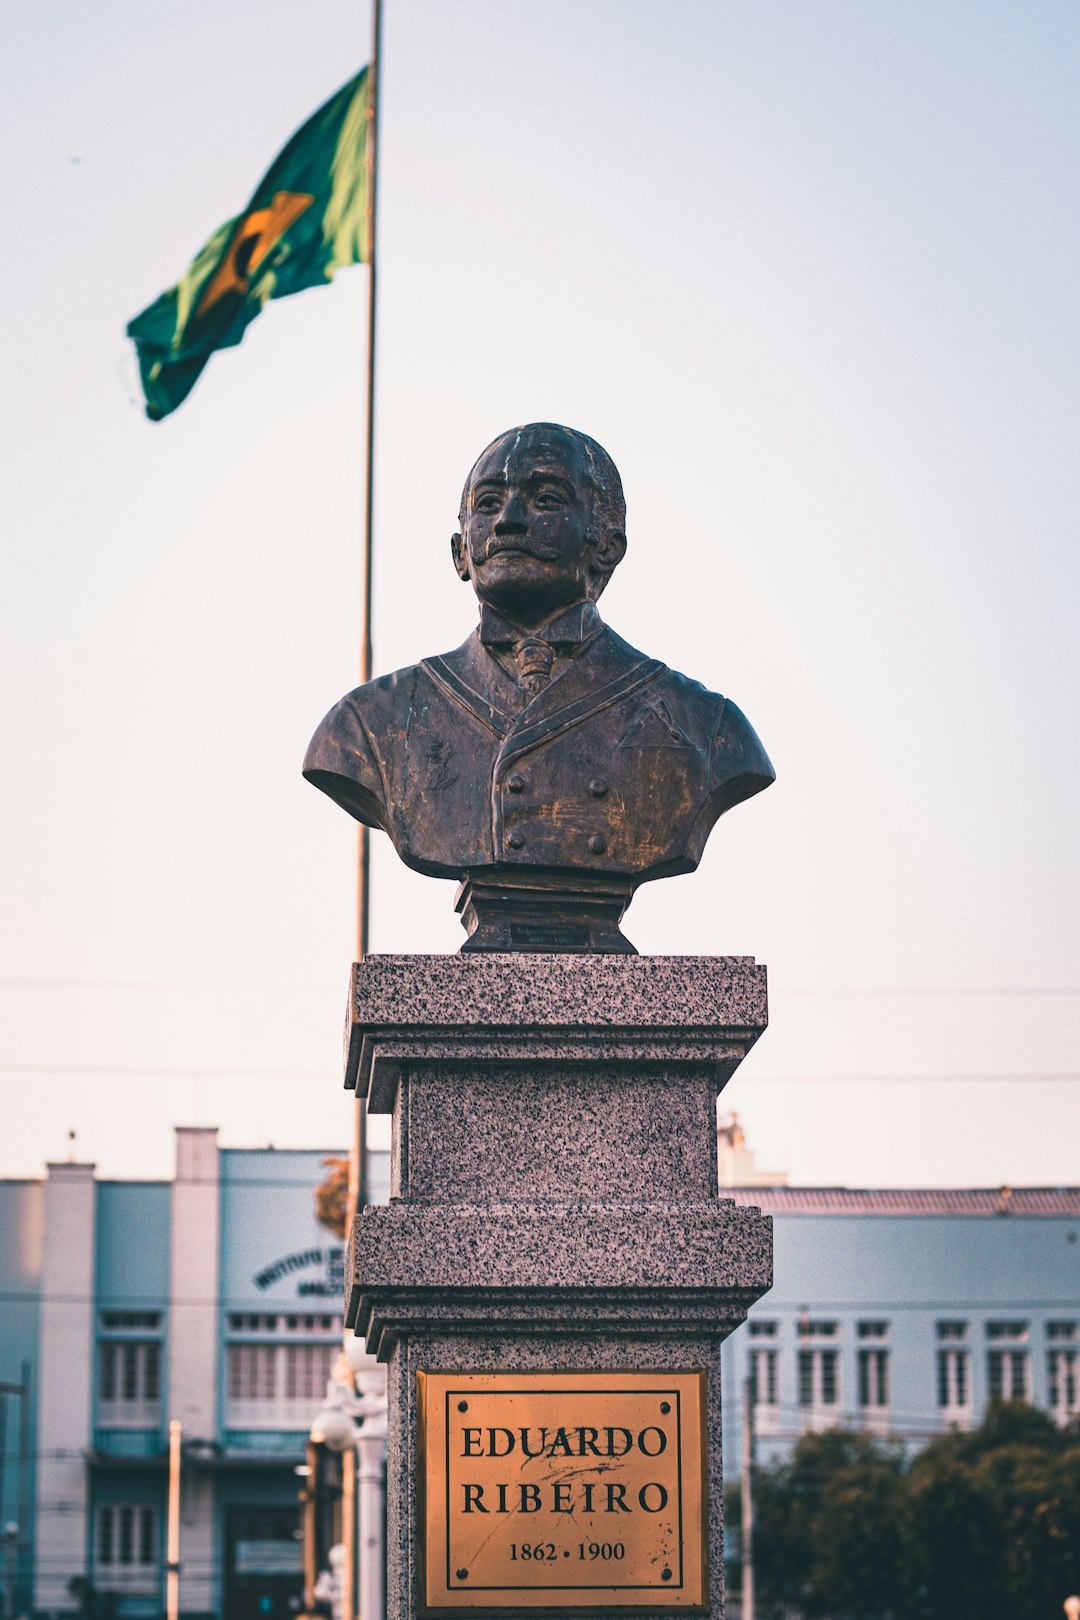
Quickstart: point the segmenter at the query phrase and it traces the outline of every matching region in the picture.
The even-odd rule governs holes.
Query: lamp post
[[[169,1425],[169,1458],[167,1522],[166,1577],[166,1620],[179,1620],[179,1568],[180,1518],[180,1485],[182,1442],[182,1424],[174,1418]]]
[[[19,1399],[18,1501],[17,1520],[6,1523],[3,1531],[6,1549],[5,1592],[5,1620],[11,1620],[14,1613],[14,1586],[19,1548],[26,1548],[28,1533],[28,1508],[30,1445],[30,1365],[24,1361],[21,1370],[21,1380],[18,1384],[0,1381],[0,1508],[5,1497],[5,1463],[7,1452],[7,1416],[6,1397],[10,1395]]]
[[[296,1474],[302,1477],[304,1482],[300,1497],[303,1510],[302,1527],[303,1569],[303,1613],[307,1616],[313,1615],[315,1600],[315,1587],[317,1576],[317,1516],[318,1470],[319,1458],[315,1442],[309,1438],[306,1444],[305,1463],[295,1469]]]
[[[348,1334],[327,1386],[326,1402],[311,1426],[311,1440],[338,1454],[348,1455],[353,1464],[356,1487],[354,1503],[344,1505],[355,1517],[359,1572],[358,1592],[355,1585],[355,1573],[346,1557],[342,1570],[342,1620],[382,1620],[385,1604],[382,1493],[387,1414],[384,1374],[356,1337]],[[346,1549],[351,1539],[348,1529],[342,1531]]]
[[[12,1520],[5,1524],[3,1533],[5,1550],[5,1603],[4,1612],[5,1620],[13,1620],[15,1606],[14,1601],[15,1568],[19,1534],[19,1525]]]

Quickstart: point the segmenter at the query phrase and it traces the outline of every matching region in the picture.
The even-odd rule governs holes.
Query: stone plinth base
[[[370,958],[355,967],[348,1030],[347,1081],[367,1097],[370,1110],[393,1114],[391,1204],[364,1210],[351,1236],[347,1264],[347,1320],[389,1366],[388,1611],[391,1620],[409,1620],[420,1612],[417,1504],[416,1372],[707,1371],[710,1614],[723,1616],[720,1343],[771,1284],[771,1221],[717,1196],[716,1096],[767,1023],[765,971],[747,958],[481,955]]]

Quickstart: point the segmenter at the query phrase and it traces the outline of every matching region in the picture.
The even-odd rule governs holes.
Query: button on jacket
[[[535,633],[554,648],[550,681],[531,698],[515,677],[513,644],[522,634],[486,607],[479,627],[458,649],[367,683],[343,698],[319,726],[307,752],[303,774],[361,822],[386,830],[402,860],[420,872],[445,878],[496,864],[630,876],[636,882],[694,869],[718,815],[772,783],[773,769],[749,721],[733,703],[629,646],[600,620],[593,603],[580,603]]]

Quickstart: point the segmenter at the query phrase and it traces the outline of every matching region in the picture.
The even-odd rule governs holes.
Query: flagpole
[[[373,513],[377,291],[377,168],[382,18],[382,0],[373,0],[372,38],[365,152],[366,180],[366,217],[369,271],[368,280],[365,471],[360,642],[360,681],[365,684],[372,677]],[[357,1452],[351,1446],[342,1457],[342,1537],[344,1548],[341,1608],[344,1620],[357,1620],[358,1535],[356,1490]],[[346,1237],[350,1235],[356,1215],[367,1202],[366,1103],[357,1096],[353,1106],[353,1130],[350,1147]],[[368,954],[370,909],[370,835],[367,826],[359,827],[356,902],[356,954],[359,961]],[[364,1549],[364,1556],[371,1557],[371,1549]]]
[[[377,164],[379,93],[383,0],[373,0],[373,44],[369,73],[368,128],[366,146],[367,187],[366,192],[367,236],[369,251],[366,400],[366,439],[360,647],[360,683],[368,682],[372,677],[373,511],[377,281]],[[348,1212],[350,1221],[366,1201],[366,1105],[361,1099],[355,1105],[354,1129],[350,1163]],[[356,951],[358,961],[368,954],[370,906],[370,832],[364,825],[359,832],[357,880]]]

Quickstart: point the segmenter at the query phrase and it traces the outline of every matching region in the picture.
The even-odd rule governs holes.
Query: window
[[[834,1338],[838,1336],[838,1323],[834,1321],[827,1321],[803,1317],[799,1322],[798,1332],[800,1338]]]
[[[751,1339],[758,1341],[750,1346],[748,1357],[748,1373],[750,1384],[750,1398],[753,1410],[753,1420],[760,1434],[769,1436],[780,1431],[779,1381],[779,1351],[775,1344],[779,1334],[779,1323],[774,1319],[750,1319],[748,1326]]]
[[[940,1345],[947,1347],[938,1349],[936,1362],[937,1403],[945,1421],[953,1426],[966,1427],[970,1421],[971,1401],[970,1353],[966,1346],[970,1325],[964,1320],[938,1320],[936,1327],[936,1335]]]
[[[103,1507],[98,1509],[97,1518],[97,1544],[96,1557],[99,1565],[107,1565],[113,1562],[113,1518],[114,1510],[110,1507]]]
[[[160,1394],[161,1345],[158,1340],[142,1341],[103,1341],[99,1347],[99,1397],[102,1402],[132,1404],[158,1401]]]
[[[264,1406],[282,1402],[318,1402],[323,1398],[333,1362],[338,1352],[337,1342],[309,1344],[285,1344],[235,1343],[227,1346],[227,1389],[230,1403],[260,1403]]]
[[[300,1336],[339,1335],[341,1330],[341,1320],[329,1314],[289,1314],[284,1316],[272,1314],[232,1313],[227,1317],[229,1333],[233,1335],[272,1335]]]
[[[811,1426],[839,1422],[839,1350],[831,1345],[799,1348],[797,1362],[797,1384],[798,1402]],[[812,1318],[804,1313],[798,1324],[799,1339],[836,1339],[840,1333],[838,1321]]]
[[[1080,1412],[1080,1351],[1076,1348],[1078,1337],[1078,1323],[1074,1320],[1053,1320],[1045,1322],[1045,1334],[1051,1346],[1047,1354],[1048,1403],[1053,1414],[1060,1423],[1066,1423]]]
[[[228,1387],[230,1398],[237,1401],[273,1401],[278,1394],[277,1364],[277,1347],[273,1345],[249,1344],[229,1344],[227,1354]]]
[[[863,1410],[879,1410],[889,1408],[889,1353],[885,1348],[859,1350],[858,1358],[859,1404]]]
[[[106,1428],[151,1429],[159,1425],[162,1375],[162,1313],[158,1311],[108,1311],[100,1312],[98,1321],[99,1337],[97,1352],[97,1422]]]
[[[1021,1321],[989,1321],[986,1325],[986,1335],[989,1340],[1021,1343],[1026,1342],[1028,1335],[1028,1323]]]
[[[283,1314],[230,1313],[227,1320],[231,1341],[227,1343],[225,1367],[226,1427],[233,1429],[308,1429],[313,1413],[323,1400],[334,1360],[341,1353],[341,1331],[339,1319],[331,1314]]]
[[[775,1407],[779,1405],[778,1382],[778,1350],[771,1348],[751,1350],[750,1358],[751,1399],[755,1407]]]
[[[160,1332],[162,1317],[160,1312],[128,1312],[106,1311],[101,1313],[100,1324],[102,1330],[108,1332],[144,1332],[149,1331]]]
[[[280,1319],[277,1315],[246,1314],[229,1314],[228,1325],[231,1333],[274,1333],[278,1331]]]
[[[96,1561],[99,1568],[107,1573],[130,1569],[156,1570],[159,1558],[157,1512],[154,1506],[121,1504],[98,1507],[96,1518]]]
[[[861,1340],[884,1340],[888,1338],[889,1326],[887,1321],[875,1320],[877,1321],[858,1321],[857,1326],[857,1337]]]
[[[962,1349],[944,1349],[937,1352],[937,1382],[938,1404],[941,1409],[948,1411],[966,1411],[970,1405],[969,1351]]]
[[[800,1407],[807,1409],[838,1406],[839,1402],[838,1351],[834,1349],[803,1349],[798,1352],[798,1395]]]
[[[285,1347],[285,1391],[287,1398],[322,1399],[336,1352],[335,1346],[327,1344],[289,1345]]]
[[[1005,1400],[1030,1400],[1030,1360],[1026,1349],[1004,1347],[1025,1345],[1028,1337],[1028,1323],[1021,1321],[987,1321],[986,1332],[987,1339],[996,1346],[988,1352],[988,1379],[990,1398]]]
[[[1029,1359],[1026,1351],[995,1350],[989,1352],[988,1365],[989,1390],[991,1398],[1009,1401],[1030,1399],[1028,1372]]]
[[[1062,1423],[1080,1411],[1080,1353],[1075,1349],[1055,1348],[1048,1353],[1048,1386],[1050,1408]]]

